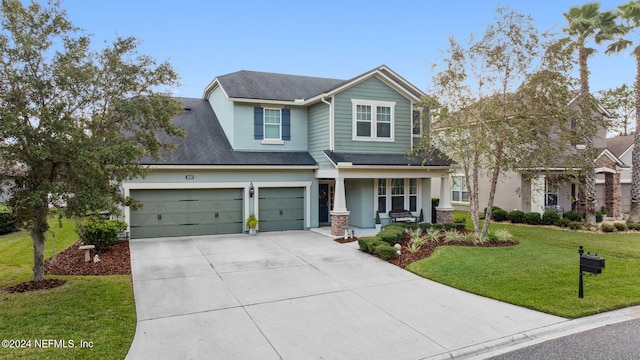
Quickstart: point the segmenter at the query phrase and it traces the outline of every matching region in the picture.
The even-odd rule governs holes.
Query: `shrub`
[[[437,214],[436,209],[439,205],[439,198],[432,198],[431,201],[431,223],[434,223],[434,225],[437,221]]]
[[[358,240],[359,246],[361,251],[372,253],[374,252],[376,247],[380,245],[387,244],[381,240],[382,239],[377,236],[366,236],[358,238]]]
[[[377,234],[377,238],[378,237],[384,242],[391,246],[395,245],[402,237],[404,233],[404,230],[399,230],[392,228],[385,228],[384,230]]]
[[[410,224],[406,226],[406,229],[410,229],[408,230],[413,231],[420,229],[420,226],[417,224]]]
[[[627,223],[627,227],[629,230],[633,230],[640,231],[640,223]]]
[[[447,230],[445,233],[444,241],[445,243],[454,242],[460,240],[461,235],[455,230]]]
[[[524,223],[525,221],[524,212],[523,212],[519,210],[513,210],[507,213],[507,219],[513,223]]]
[[[556,224],[557,221],[560,220],[560,216],[554,211],[548,210],[542,214],[541,223],[544,225],[551,225]]]
[[[576,211],[571,210],[564,213],[563,218],[568,219],[571,221],[577,222],[581,222],[583,218],[582,214],[581,214]]]
[[[465,229],[465,224],[461,223],[446,223],[441,225],[443,225],[444,226],[442,228],[446,231],[452,230],[461,231]]]
[[[617,231],[626,231],[627,229],[627,227],[625,223],[617,222],[613,224]]]
[[[582,223],[578,221],[572,221],[568,223],[568,227],[573,230],[577,230],[582,229]]]
[[[491,217],[494,221],[498,222],[505,221],[507,220],[507,213],[505,210],[498,208],[494,208],[494,211],[493,209]]]
[[[16,220],[12,213],[10,212],[0,212],[0,235],[6,234],[12,232],[16,230]]]
[[[427,231],[427,236],[430,242],[438,242],[439,240],[440,234],[440,230],[438,229],[431,229]]]
[[[396,256],[397,254],[397,249],[394,247],[386,244],[383,244],[379,245],[375,248],[374,253],[382,259],[384,260],[388,260]]]
[[[567,228],[572,221],[566,218],[564,218],[557,220],[555,223],[555,225],[560,227]]]
[[[466,218],[464,217],[454,217],[453,219],[453,223],[456,224],[465,224],[466,222]]]
[[[599,223],[603,221],[603,216],[604,216],[602,211],[597,211],[595,215],[596,217],[596,222]]]
[[[541,218],[540,213],[536,212],[529,212],[524,214],[524,221],[526,224],[533,225],[539,225],[541,222]]]
[[[119,233],[125,230],[127,225],[124,221],[116,220],[106,220],[95,217],[91,217],[82,224],[77,225],[77,231],[84,244],[89,245],[110,246],[116,243]]]
[[[478,244],[484,243],[484,239],[482,239],[479,235],[474,232],[464,234],[460,234],[460,236],[459,240],[465,243]]]
[[[414,253],[425,243],[426,239],[422,235],[422,231],[420,230],[414,230],[409,233],[411,238],[408,244],[408,250],[410,253]]]
[[[600,229],[602,232],[609,233],[614,232],[616,231],[616,227],[612,224],[606,223],[604,223],[600,225]]]
[[[490,228],[487,232],[486,237],[488,242],[493,243],[497,243],[511,241],[514,239],[512,234],[507,230],[498,228],[498,229],[494,228]]]

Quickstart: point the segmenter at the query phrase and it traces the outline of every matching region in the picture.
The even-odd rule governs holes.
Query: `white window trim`
[[[262,144],[280,144],[280,142],[284,143],[282,139],[282,109],[269,107],[263,107],[263,137]],[[278,122],[279,133],[278,138],[267,138],[267,131],[266,133],[267,126],[275,126],[275,124],[267,124],[266,119],[267,110],[274,111],[278,111],[279,117],[279,124]]]
[[[459,177],[457,178],[462,178],[464,181],[463,185],[466,186],[466,180],[464,175],[452,175],[451,178],[451,203],[460,204],[469,204],[469,201],[464,201],[462,200],[463,196],[462,195],[463,191],[461,185],[459,190],[455,190],[454,187],[454,182],[455,184],[454,178]],[[453,192],[455,191],[459,192],[459,199],[461,200],[453,200]],[[469,194],[469,190],[467,188],[466,192]]]
[[[420,178],[415,178],[416,182],[416,193],[410,194],[410,178],[404,178],[404,198],[405,210],[409,210],[410,200],[410,196],[416,196],[416,211],[412,211],[413,216],[419,216],[420,210],[422,207],[422,182]],[[380,214],[380,218],[388,218],[388,214],[392,203],[392,199],[391,190],[392,188],[391,179],[403,179],[396,177],[394,178],[385,178],[386,182],[386,191],[385,195],[387,208],[385,212]],[[373,193],[374,199],[374,216],[379,211],[378,204],[378,184],[379,178],[374,178],[374,189]]]
[[[369,141],[394,142],[395,107],[396,102],[381,101],[357,99],[351,99],[352,105],[352,140],[357,141]],[[357,105],[371,106],[371,136],[368,137],[364,136],[357,136]],[[390,138],[382,137],[377,137],[377,106],[390,108]]]

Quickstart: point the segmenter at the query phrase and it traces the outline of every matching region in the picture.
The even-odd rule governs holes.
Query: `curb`
[[[484,359],[513,351],[554,339],[567,336],[597,328],[640,318],[640,306],[634,306],[576,319],[563,321],[555,324],[522,332],[506,337],[493,340],[467,347],[453,350],[448,352],[425,358],[425,360],[464,359]]]

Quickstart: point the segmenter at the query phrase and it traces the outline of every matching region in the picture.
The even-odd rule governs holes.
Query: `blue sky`
[[[508,6],[523,13],[532,15],[541,31],[553,28],[559,33],[566,22],[562,14],[573,5],[580,5],[587,1],[546,0],[530,1],[513,0],[491,1],[480,0],[414,1],[345,0],[305,1],[186,0],[174,1],[111,0],[107,1],[63,0],[62,4],[73,23],[93,35],[94,43],[100,46],[118,36],[134,36],[142,40],[140,51],[161,61],[168,60],[178,72],[184,85],[175,91],[176,96],[201,97],[205,86],[217,76],[241,70],[251,70],[344,79],[348,79],[385,64],[422,90],[427,88],[432,76],[430,63],[441,58],[441,52],[447,49],[447,38],[452,35],[464,42],[471,33],[482,34],[483,27],[495,18],[495,7]],[[601,49],[590,61],[592,91],[607,89],[626,83],[632,84],[635,76],[635,61],[629,52],[615,56],[606,56]],[[626,0],[600,2],[603,9],[613,9]]]

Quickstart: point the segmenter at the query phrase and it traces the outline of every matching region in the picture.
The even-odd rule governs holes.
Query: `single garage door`
[[[132,190],[130,195],[143,204],[143,208],[131,212],[131,238],[168,237],[179,236],[239,233],[243,231],[242,189],[187,189],[183,190]]]
[[[259,231],[265,231],[304,230],[304,188],[260,188],[259,193]]]

